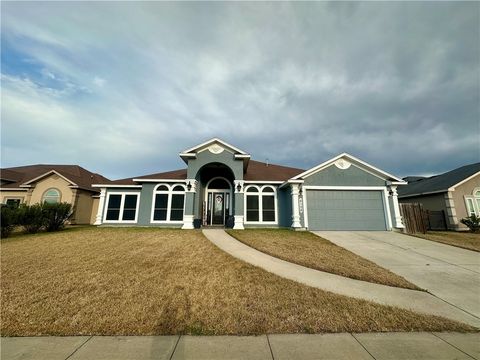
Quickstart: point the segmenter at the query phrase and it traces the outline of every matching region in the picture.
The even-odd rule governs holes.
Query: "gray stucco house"
[[[188,167],[184,169],[106,182],[93,185],[101,190],[95,225],[123,225],[179,227],[189,229],[211,226],[221,226],[242,229],[249,227],[290,227],[294,229],[327,230],[390,230],[403,228],[398,204],[396,188],[406,182],[346,153],[341,154],[308,170],[269,164],[251,160],[249,154],[219,139],[215,138],[184,151],[179,154]]]

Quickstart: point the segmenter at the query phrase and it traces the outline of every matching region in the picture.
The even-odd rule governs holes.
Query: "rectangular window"
[[[156,221],[166,221],[167,219],[168,198],[168,194],[157,194],[155,198],[154,218],[152,218]]]
[[[468,216],[475,215],[475,211],[473,199],[471,198],[466,198],[467,210]]]
[[[11,208],[18,208],[21,202],[21,200],[19,199],[7,199],[6,201],[6,205]]]
[[[171,206],[170,215],[170,221],[182,221],[183,219],[184,203],[184,194],[172,194]]]
[[[124,221],[129,222],[134,222],[136,218],[136,214],[138,202],[138,194],[109,194],[106,214],[105,221],[120,222]]]
[[[272,195],[263,195],[262,198],[262,221],[265,222],[275,222],[275,203],[274,196]]]
[[[247,202],[246,200],[247,205],[247,209],[246,213],[247,217],[246,221],[259,221],[259,196],[257,195],[247,195]]]
[[[122,199],[122,195],[118,194],[119,195],[113,194],[109,196],[109,199],[107,211],[106,220],[114,221],[118,221],[119,219],[121,204]]]

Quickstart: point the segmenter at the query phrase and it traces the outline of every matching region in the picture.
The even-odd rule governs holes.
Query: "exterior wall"
[[[385,186],[385,180],[384,180],[361,169],[353,164],[347,169],[339,169],[333,164],[326,168],[305,178],[304,185],[338,186]]]
[[[277,194],[278,214],[279,220],[278,227],[290,227],[292,224],[292,203],[291,192],[289,187],[284,187],[286,188],[278,189]]]
[[[96,220],[96,216],[98,211],[99,203],[100,201],[99,196],[94,196],[96,197],[92,197],[92,210],[90,216],[90,224],[94,224]]]
[[[225,150],[219,154],[214,154],[207,150],[197,153],[196,158],[188,160],[187,178],[191,179],[195,179],[199,180],[199,170],[204,166],[211,163],[220,163],[227,166],[232,170],[233,174],[235,180],[243,180],[243,161],[235,159],[233,154],[226,150]]]
[[[0,193],[1,201],[1,203],[5,204],[7,199],[21,199],[21,203],[25,203],[27,200],[27,191],[3,191],[3,189]]]
[[[76,196],[76,201],[74,205],[74,214],[72,220],[72,224],[88,224],[93,223],[92,218],[92,214],[96,214],[96,209],[93,208],[94,199],[92,197],[92,193],[84,190],[78,189]]]
[[[70,184],[66,180],[55,174],[49,176],[38,181],[34,184],[32,184],[32,188],[34,186],[29,204],[40,203],[42,202],[42,197],[45,191],[51,188],[56,188],[61,192],[61,196],[60,201],[69,203],[74,204],[74,194],[72,190],[69,186]]]
[[[447,211],[446,206],[445,200],[444,193],[439,193],[435,194],[402,198],[398,199],[399,203],[420,203],[423,205],[424,209],[434,211],[438,211],[442,210],[446,212]]]
[[[455,188],[455,190],[451,192],[451,196],[452,196],[458,221],[457,225],[457,229],[462,230],[467,230],[468,228],[459,221],[468,216],[466,207],[465,196],[472,196],[474,189],[480,187],[480,175],[477,176]]]

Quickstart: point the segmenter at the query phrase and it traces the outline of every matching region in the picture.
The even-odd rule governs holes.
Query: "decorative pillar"
[[[186,179],[186,188],[187,188],[185,196],[185,212],[183,218],[183,224],[182,229],[194,229],[194,204],[195,196],[197,185],[197,180],[193,179]]]
[[[101,188],[101,190],[99,198],[99,203],[97,211],[96,219],[95,220],[94,225],[101,225],[102,223],[102,216],[105,202],[106,194],[106,188]]]
[[[390,186],[390,195],[392,199],[394,214],[394,227],[401,229],[405,228],[402,219],[398,202],[398,199],[397,186]]]
[[[234,221],[234,225],[233,229],[243,230],[244,228],[244,182],[243,180],[234,180],[234,186],[235,206]]]
[[[300,220],[299,205],[299,184],[292,183],[291,185],[292,207],[292,223],[291,227],[295,229],[296,228],[301,228]]]

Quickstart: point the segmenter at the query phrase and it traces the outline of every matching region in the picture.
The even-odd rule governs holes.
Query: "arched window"
[[[184,205],[185,199],[185,186],[181,185],[174,185],[160,184],[155,188],[153,195],[152,222],[182,222],[183,220]]]
[[[277,202],[276,195],[276,191],[274,187],[267,185],[260,187],[255,185],[251,185],[246,188],[245,202],[246,214],[246,223],[271,223],[273,224],[277,222],[276,215]]]
[[[467,216],[470,216],[475,215],[480,216],[480,188],[475,188],[472,193],[472,196],[465,196],[466,207],[467,211]]]
[[[61,198],[61,194],[59,190],[55,188],[51,188],[44,192],[43,196],[42,197],[42,202],[53,203],[59,203]]]

